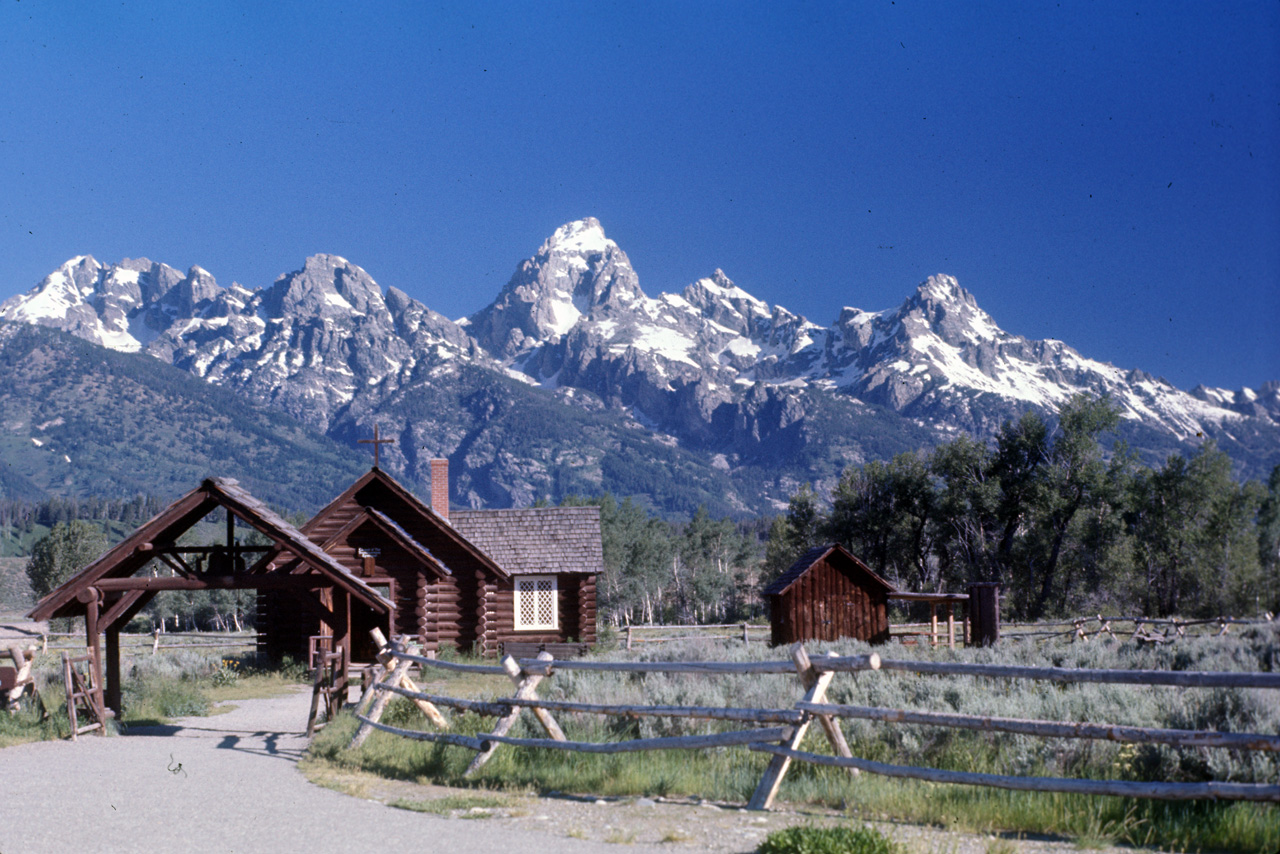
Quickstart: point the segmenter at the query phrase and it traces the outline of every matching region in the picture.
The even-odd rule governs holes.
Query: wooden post
[[[105,699],[106,707],[113,711],[117,720],[121,720],[122,710],[122,695],[120,649],[120,631],[118,622],[106,628],[106,690]]]
[[[79,592],[77,599],[86,604],[86,615],[85,619],[87,642],[91,657],[90,666],[92,670],[92,690],[95,695],[93,702],[96,708],[100,709],[104,708],[104,698],[102,692],[103,678],[101,640],[99,626],[99,613],[101,593],[95,587],[88,587]]]
[[[799,677],[807,690],[802,702],[821,703],[823,698],[835,673],[830,671],[817,674],[802,643],[797,643],[790,650]],[[753,810],[766,810],[770,808],[791,763],[790,756],[773,755],[747,807]],[[790,750],[798,750],[811,723],[816,717],[820,722],[837,753],[844,758],[851,758],[851,752],[837,723],[828,715],[815,715],[805,712],[801,722],[793,730],[785,745]]]
[[[565,741],[566,737],[553,716],[546,709],[536,706],[529,707],[543,728],[552,739],[559,741]],[[549,663],[554,661],[554,656],[550,653],[543,651],[538,654],[537,659]],[[517,688],[517,697],[519,693]]]
[[[748,625],[745,621],[742,625],[742,638],[744,645],[748,645]]]
[[[342,653],[341,660],[334,662],[332,674],[332,691],[328,698],[327,720],[333,720],[348,698],[348,674],[350,662],[351,637],[351,594],[347,591],[343,591],[333,588],[333,606],[335,621],[333,636],[334,651]]]
[[[364,675],[365,681],[361,696],[355,708],[355,715],[367,715],[368,708],[377,692],[376,687],[388,672],[385,666],[380,661],[367,670]]]
[[[153,633],[154,637],[152,652],[153,652],[153,656],[157,654],[159,649],[161,632],[160,628],[156,628]]]
[[[78,716],[76,707],[74,683],[69,653],[63,650],[62,657],[64,680],[66,692],[66,708],[70,726],[70,737],[73,742],[77,740],[78,732]]]
[[[955,627],[955,603],[950,603],[947,607],[948,641],[948,645],[950,649],[954,649],[956,640]]]
[[[972,639],[973,644],[979,646],[992,646],[999,640],[1000,631],[999,610],[1000,584],[992,582],[969,584],[969,609]]]
[[[524,672],[516,660],[510,656],[505,656],[500,664],[517,688],[514,696],[519,699],[536,699],[536,688],[543,678],[541,674]],[[554,740],[565,741],[565,736],[547,710],[534,707],[535,716]],[[522,710],[522,706],[513,706],[509,712],[498,720],[491,734],[499,736],[505,736],[517,720]],[[486,764],[498,747],[499,742],[490,742],[488,748],[478,753],[464,773],[464,777],[470,777]],[[540,661],[550,661],[554,658],[544,651],[537,656]],[[478,736],[483,741],[485,736]]]
[[[391,691],[381,691],[376,693],[373,705],[367,716],[371,721],[378,722],[393,695]],[[406,674],[413,662],[407,659],[403,659],[396,662],[387,680],[390,684],[398,685],[400,679]],[[374,729],[367,723],[362,722],[347,749],[359,748]]]
[[[314,657],[315,662],[313,670],[313,689],[306,729],[306,737],[310,738],[314,735],[316,723],[318,718],[324,668],[320,658]]]
[[[938,647],[938,629],[937,606],[937,602],[930,602],[931,644],[932,649]]]
[[[380,651],[377,655],[378,662],[385,671],[393,670],[395,656],[391,651],[385,637],[379,629],[371,629],[370,634]],[[412,700],[436,727],[446,730],[450,728],[449,722],[443,716],[435,705],[425,700],[418,698]],[[400,678],[399,682],[390,683],[411,691],[422,693],[419,687],[406,671]],[[366,699],[362,696],[359,708],[363,707]]]
[[[632,648],[632,627],[629,623],[626,627],[626,650],[631,652]]]

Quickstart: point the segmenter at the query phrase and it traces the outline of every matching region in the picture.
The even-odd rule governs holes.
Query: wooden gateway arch
[[[282,591],[321,621],[333,638],[333,649],[341,649],[345,657],[335,669],[335,696],[345,697],[347,666],[350,662],[352,602],[357,601],[388,619],[394,605],[340,564],[308,538],[231,479],[210,477],[41,600],[28,616],[35,621],[61,617],[84,617],[96,686],[105,686],[105,704],[119,716],[121,706],[119,631],[161,590],[248,589]],[[178,545],[178,538],[218,508],[226,512],[226,544],[210,546]],[[271,545],[243,545],[236,542],[236,520],[266,536]],[[167,568],[173,574],[137,574],[150,564]],[[104,661],[102,637],[105,633],[105,683],[102,677]]]

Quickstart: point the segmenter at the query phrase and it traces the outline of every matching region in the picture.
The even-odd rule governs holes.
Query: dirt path
[[[490,795],[386,780],[362,774],[327,775],[326,782],[347,794],[309,783],[296,766],[307,745],[301,731],[310,694],[300,693],[278,698],[242,701],[229,714],[182,720],[169,727],[138,729],[123,737],[84,736],[77,742],[43,742],[0,750],[0,854],[83,852],[307,852],[311,854],[373,850],[447,850],[450,854],[539,850],[551,852],[752,852],[769,831],[795,824],[848,822],[846,818],[818,813],[750,813],[731,805],[623,799]],[[1067,842],[1006,840],[909,825],[876,824],[883,833],[904,843],[908,852],[1059,854],[1077,849]],[[421,804],[427,812],[388,807],[396,800]]]

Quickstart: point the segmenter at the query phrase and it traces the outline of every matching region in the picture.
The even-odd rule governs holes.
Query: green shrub
[[[159,722],[179,717],[208,715],[211,703],[193,680],[154,676],[146,678],[127,681],[123,687],[123,701],[126,723]]]
[[[871,827],[850,828],[841,826],[835,827],[795,826],[769,835],[757,850],[761,854],[895,854],[902,849]]]
[[[223,657],[220,667],[211,674],[210,681],[216,687],[226,687],[236,684],[239,680],[241,673],[240,662],[233,657],[231,658]]]

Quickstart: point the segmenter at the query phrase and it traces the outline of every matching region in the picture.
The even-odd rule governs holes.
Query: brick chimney
[[[430,463],[431,479],[431,509],[443,519],[448,520],[449,516],[449,482],[448,475],[449,463],[448,459],[432,459]]]

